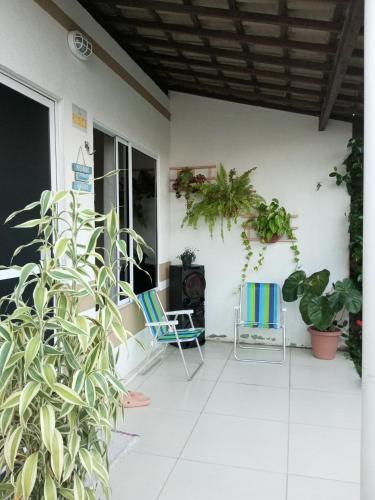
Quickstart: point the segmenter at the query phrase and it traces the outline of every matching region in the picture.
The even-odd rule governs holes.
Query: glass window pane
[[[118,187],[118,205],[119,223],[120,229],[127,228],[129,227],[129,169],[128,146],[120,142],[118,144],[118,167],[119,171],[118,180],[119,178]],[[119,267],[119,279],[123,281],[129,281],[130,278],[129,273],[129,267],[127,261],[121,260]],[[128,235],[122,234],[121,238],[125,241],[128,249],[129,242]]]
[[[157,286],[157,183],[156,173],[157,163],[155,159],[132,147],[132,181],[133,211],[133,227],[136,232],[141,235],[152,250],[145,249],[141,267],[147,272],[145,273],[134,267],[134,289],[136,293],[141,293]]]
[[[20,215],[9,224],[4,225],[4,221],[11,212],[21,209],[26,205],[39,199],[42,191],[51,188],[50,159],[49,111],[47,107],[16,91],[5,85],[0,84],[0,140],[1,162],[0,203],[0,265],[9,265],[14,250],[19,246],[29,242],[36,237],[36,229],[19,230],[11,227],[23,221],[39,217],[38,208]],[[37,251],[38,245],[25,248],[13,261],[13,264],[22,265],[28,262],[37,262],[40,257]]]

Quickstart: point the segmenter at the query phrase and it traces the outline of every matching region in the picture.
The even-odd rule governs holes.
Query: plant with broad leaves
[[[345,312],[356,313],[361,309],[362,303],[362,297],[360,292],[356,288],[352,280],[348,278],[334,283],[331,292],[324,293],[329,282],[330,272],[324,269],[307,277],[305,272],[301,270],[296,271],[289,276],[284,283],[282,290],[283,298],[286,302],[292,302],[300,299],[299,308],[303,321],[308,325],[312,325],[317,331],[334,331],[342,328],[347,325],[347,321],[343,320],[343,316]]]
[[[23,211],[40,207],[40,217],[20,224],[18,228],[37,228],[38,234],[33,243],[38,243],[41,257],[40,261],[9,267],[19,273],[18,282],[13,292],[0,300],[1,319],[0,324],[0,442],[1,498],[34,499],[95,499],[95,492],[99,482],[106,497],[110,497],[108,473],[108,447],[112,427],[122,407],[121,396],[125,390],[116,372],[116,351],[109,338],[113,336],[122,344],[131,334],[124,328],[121,316],[113,299],[113,290],[119,285],[121,295],[138,302],[128,282],[116,282],[118,264],[137,263],[128,255],[123,234],[133,239],[137,254],[141,259],[144,240],[131,229],[120,229],[116,210],[112,209],[106,216],[81,206],[79,193],[70,191],[60,192],[43,191],[39,202],[28,205]],[[81,299],[91,299],[93,313],[80,312]],[[103,233],[109,244],[108,248],[98,249],[98,239]]]

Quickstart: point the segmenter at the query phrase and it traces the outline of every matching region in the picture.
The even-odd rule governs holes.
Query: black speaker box
[[[181,265],[170,265],[169,309],[173,310],[193,309],[192,319],[195,327],[200,327],[204,328],[205,324],[205,289],[206,285],[204,267],[200,265],[193,265],[186,269]],[[190,324],[188,316],[180,316],[178,328],[190,328]],[[196,347],[196,342],[186,342],[182,343],[182,348]],[[200,345],[205,344],[205,336],[203,332],[198,338]]]

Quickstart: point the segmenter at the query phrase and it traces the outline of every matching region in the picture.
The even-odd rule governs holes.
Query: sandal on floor
[[[133,398],[131,399],[136,399],[140,401],[150,401],[150,398],[141,392],[133,391],[129,390],[128,393],[129,397]]]
[[[122,396],[122,401],[124,408],[129,408],[147,406],[149,405],[151,400],[149,399],[143,399],[141,400],[133,396],[129,393],[127,395]]]

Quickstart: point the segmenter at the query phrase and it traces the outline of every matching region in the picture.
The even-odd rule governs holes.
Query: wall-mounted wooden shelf
[[[187,168],[192,170],[194,175],[203,174],[209,182],[216,179],[216,165],[198,165],[200,166],[192,165],[186,165],[179,167],[171,167],[169,170],[169,191],[172,192],[174,191],[172,186],[178,175],[180,171]]]

